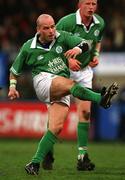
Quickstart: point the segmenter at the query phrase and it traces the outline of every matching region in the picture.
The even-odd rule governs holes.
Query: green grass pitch
[[[29,162],[36,149],[39,140],[24,140],[18,139],[14,140],[10,139],[0,139],[0,180],[57,180],[125,180],[125,144],[116,142],[94,143],[91,142],[89,146],[89,151],[90,157],[96,165],[96,170],[89,172],[77,172],[76,167],[77,149],[76,142],[68,142],[62,141],[55,145],[55,156],[54,169],[51,171],[46,171],[41,168],[38,176],[27,175],[24,169],[25,164]]]

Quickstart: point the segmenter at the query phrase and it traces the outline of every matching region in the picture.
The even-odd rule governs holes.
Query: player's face
[[[97,8],[97,0],[83,0],[80,4],[79,2],[79,6],[81,14],[81,15],[87,17],[91,17],[95,12]]]
[[[49,18],[45,19],[43,22],[43,19],[41,25],[37,28],[37,32],[40,34],[40,38],[44,44],[45,43],[50,42],[54,40],[55,38],[56,31],[55,27],[55,23],[53,19],[51,18]]]

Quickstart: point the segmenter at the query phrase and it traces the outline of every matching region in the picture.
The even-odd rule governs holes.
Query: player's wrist
[[[16,88],[17,82],[17,80],[15,79],[10,79],[10,84],[9,88]]]
[[[95,50],[94,52],[94,56],[100,57],[98,56],[100,55],[98,50]]]
[[[76,46],[77,47],[72,48],[78,50],[79,54],[83,53],[82,52],[82,49],[80,47]]]
[[[90,49],[89,44],[84,41],[82,41],[78,46],[77,44],[78,49],[79,47],[82,53],[83,51],[83,53],[89,50]]]

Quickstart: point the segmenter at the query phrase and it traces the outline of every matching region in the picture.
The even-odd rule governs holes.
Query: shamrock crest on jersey
[[[57,46],[56,48],[56,52],[59,54],[62,53],[63,50],[61,46]]]
[[[99,36],[100,31],[97,29],[94,31],[94,34],[96,37]]]

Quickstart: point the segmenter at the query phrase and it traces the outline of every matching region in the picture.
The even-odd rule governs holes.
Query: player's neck
[[[41,37],[38,38],[38,39],[41,44],[48,44],[48,42],[44,41],[46,40],[41,39]]]
[[[41,45],[41,46],[45,48],[49,48],[49,45],[52,43],[50,42],[46,42],[42,40],[41,39],[39,36],[38,41]]]
[[[93,19],[92,15],[91,17],[81,16],[82,23],[86,26],[88,26],[92,23]]]

